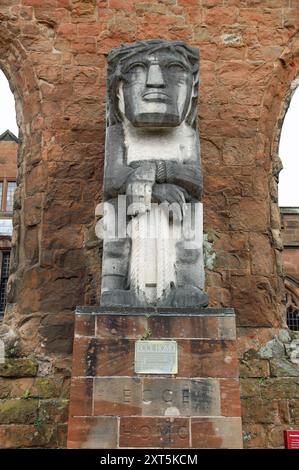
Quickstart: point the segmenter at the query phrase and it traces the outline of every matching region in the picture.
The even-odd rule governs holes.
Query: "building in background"
[[[299,207],[281,207],[282,237],[284,250],[283,251],[283,263],[285,275],[287,322],[289,329],[295,331],[299,331]]]
[[[16,184],[18,139],[11,131],[8,130],[0,135],[0,317],[3,315],[6,303],[6,289],[9,272],[11,244],[13,208],[13,197]]]

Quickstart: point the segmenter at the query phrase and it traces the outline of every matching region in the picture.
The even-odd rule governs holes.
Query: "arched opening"
[[[296,88],[292,95],[290,103],[284,119],[280,137],[279,148],[279,154],[283,167],[279,176],[279,207],[299,207],[299,189],[298,185],[299,163],[298,149],[299,145],[298,119],[299,113],[299,78],[292,83],[292,88]]]
[[[293,331],[299,331],[299,190],[298,186],[299,164],[298,150],[299,146],[298,121],[299,109],[299,80],[295,79],[292,83],[289,105],[283,121],[279,145],[279,154],[283,168],[280,173],[279,178],[279,202],[282,226],[283,256],[283,265],[285,276],[286,302],[286,322],[289,329]]]
[[[13,209],[14,193],[16,188],[17,172],[18,131],[16,119],[15,102],[14,97],[10,89],[8,81],[3,73],[0,69],[0,171],[0,320],[4,314],[7,298],[7,283],[9,278],[13,225],[12,221],[13,217]]]
[[[4,324],[14,322],[17,329],[23,311],[24,299],[22,295],[24,290],[25,274],[33,271],[32,266],[36,266],[39,253],[39,246],[38,241],[40,224],[35,225],[36,234],[35,239],[25,222],[25,207],[27,200],[41,191],[42,184],[36,175],[41,174],[42,160],[41,144],[42,140],[41,117],[41,98],[36,75],[33,65],[25,49],[20,42],[18,32],[12,32],[9,22],[4,20],[0,24],[0,70],[4,73],[15,100],[17,125],[19,129],[18,141],[16,188],[14,198],[13,232],[11,248],[10,272],[7,287],[7,303],[4,318]],[[32,203],[27,211],[29,217],[34,209],[36,214],[41,212],[41,206],[35,208]],[[35,219],[39,220],[37,214]]]

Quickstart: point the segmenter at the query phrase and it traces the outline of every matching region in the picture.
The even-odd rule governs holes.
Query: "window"
[[[0,209],[4,212],[13,212],[13,208],[14,192],[16,188],[16,183],[15,181],[11,181],[3,180],[4,181],[0,181],[0,204],[1,202]]]
[[[13,210],[13,199],[14,193],[16,186],[16,182],[8,182],[7,188],[6,207],[6,211],[8,212],[12,212]]]
[[[0,314],[3,314],[5,309],[6,303],[6,293],[7,283],[9,275],[10,259],[10,252],[3,252],[2,255],[1,277],[0,282]]]
[[[299,331],[299,313],[298,309],[295,309],[294,306],[290,306],[287,310],[287,324],[289,329],[293,331]]]

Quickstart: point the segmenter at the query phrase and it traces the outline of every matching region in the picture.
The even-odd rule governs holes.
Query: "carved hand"
[[[189,164],[184,164],[171,161],[165,161],[166,173],[166,182],[174,184],[181,186],[185,189],[190,193],[194,195],[200,196],[202,191],[202,183],[201,174],[199,170],[195,165]]]
[[[155,200],[160,203],[167,202],[172,205],[174,216],[181,220],[185,212],[186,206],[186,202],[191,200],[189,195],[186,190],[176,185],[170,184],[164,183],[166,184],[154,184],[152,191],[152,196],[153,200]]]

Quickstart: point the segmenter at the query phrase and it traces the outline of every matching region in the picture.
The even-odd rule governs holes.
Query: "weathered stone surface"
[[[169,379],[165,378],[161,379],[149,378],[143,380],[143,397],[142,416],[207,416],[209,415],[216,416],[220,415],[220,396],[219,381],[215,379],[199,379],[195,380],[179,379]]]
[[[93,448],[97,449],[102,448],[115,448],[117,445],[117,418],[113,417],[79,417],[75,418],[71,418],[69,424],[71,431],[69,435],[68,446],[70,448]]]
[[[19,358],[6,358],[4,364],[0,364],[0,376],[5,377],[34,377],[37,373],[38,365],[35,359]]]
[[[93,379],[89,378],[73,378],[71,385],[71,391],[70,391],[72,399],[70,403],[70,407],[69,411],[71,417],[78,416],[91,416],[93,408]]]
[[[261,380],[260,393],[261,391],[261,397],[268,400],[274,399],[281,398],[281,399],[288,398],[292,399],[299,398],[299,378],[295,378],[291,377],[288,378],[284,377],[279,377],[275,378],[269,378],[265,380],[266,381]]]
[[[266,360],[255,359],[251,359],[247,361],[243,359],[240,363],[240,377],[266,377],[270,375],[269,362]]]
[[[39,411],[39,419],[42,424],[47,423],[66,423],[68,419],[69,403],[69,399],[53,399],[49,400],[44,400],[43,405]]]
[[[134,367],[134,351],[135,341],[123,339],[115,340],[99,340],[96,338],[87,338],[76,338],[74,345],[73,368],[73,375],[78,376],[132,376]]]
[[[21,378],[12,380],[11,378],[0,379],[0,398],[38,398],[47,399],[60,396],[63,390],[63,379],[58,377],[56,378],[40,377],[35,378]]]
[[[111,378],[113,377],[106,378],[95,378],[94,389],[93,393],[94,411],[94,416],[115,416],[130,415],[132,416],[141,414],[142,406],[142,384],[140,378]]]
[[[297,424],[299,419],[299,400],[291,400],[293,399],[289,400],[289,406],[291,422],[295,424]]]
[[[47,352],[53,352],[57,354],[62,353],[71,353],[72,349],[74,327],[72,314],[61,314],[59,315],[49,315],[42,320],[39,330],[40,333],[44,339],[43,343]]]
[[[249,239],[251,262],[251,270],[252,274],[257,275],[266,275],[264,276],[272,275],[274,271],[274,256],[273,249],[271,245],[269,237],[262,234],[251,234]]]
[[[120,447],[148,447],[185,448],[189,447],[189,419],[176,417],[174,418],[141,417],[120,417],[120,428],[119,443]]]
[[[96,422],[92,420],[88,421],[87,417],[110,418],[118,418],[119,430],[114,437],[120,447],[194,447],[190,420],[196,417],[210,417],[216,426],[211,428],[218,436],[216,417],[223,417],[220,441],[209,434],[205,443],[210,442],[210,447],[240,446],[240,429],[234,426],[235,439],[231,441],[222,438],[222,433],[232,425],[228,419],[240,417],[240,398],[235,340],[214,339],[210,338],[202,339],[202,334],[208,333],[207,327],[211,324],[212,328],[208,336],[213,334],[218,338],[220,331],[223,336],[234,337],[235,330],[231,314],[226,318],[209,310],[210,316],[175,315],[165,314],[148,316],[99,313],[97,316],[95,336],[90,336],[90,312],[95,310],[84,308],[78,316],[79,327],[86,335],[75,335],[73,359],[73,373],[71,391],[69,446],[75,447],[73,435],[79,436],[83,447],[90,426],[96,426],[98,434],[102,432],[100,426],[105,424],[105,420]],[[134,345],[149,324],[152,328],[149,334],[150,339],[170,339],[170,330],[177,336],[179,372],[175,376],[160,374],[136,374],[134,367]],[[191,339],[183,339],[180,334],[182,329]],[[83,311],[86,311],[86,321],[82,327]],[[127,324],[133,328],[128,332]],[[193,430],[197,434],[197,424]],[[227,424],[223,425],[227,417]],[[195,433],[194,442],[197,438]]]
[[[241,276],[231,275],[232,287],[232,304],[236,309],[238,326],[250,326],[254,327],[277,326],[279,325],[279,319],[280,311],[278,311],[277,302],[278,283],[276,278],[272,277],[256,276]],[[245,292],[250,291],[250,295],[246,299]]]
[[[34,425],[26,424],[22,425],[13,423],[15,424],[13,426],[9,425],[0,425],[0,449],[19,448],[27,448],[39,446],[45,443],[41,436],[36,434],[36,429]]]
[[[267,431],[265,427],[263,425],[259,424],[250,424],[244,423],[243,428],[243,437],[244,447],[247,448],[266,448],[267,446]]]
[[[33,424],[38,416],[38,412],[39,404],[38,400],[30,399],[13,399],[9,400],[2,400],[0,403],[0,424]]]
[[[280,424],[278,401],[276,400],[264,400],[256,397],[252,397],[242,401],[242,418],[243,422],[252,424],[256,423],[267,424]]]
[[[268,446],[271,448],[285,448],[284,433],[284,431],[290,428],[286,425],[277,426],[273,425],[268,425],[267,428],[268,442]]]
[[[257,379],[242,379],[241,377],[240,381],[241,395],[242,398],[255,397],[260,397],[261,395],[260,388],[261,382]]]
[[[86,261],[86,251],[92,252],[88,259],[100,260],[99,247],[85,248],[83,226],[93,223],[95,201],[100,201],[104,158],[105,72],[105,55],[113,47],[143,39],[145,30],[148,38],[182,39],[201,50],[201,91],[199,111],[202,148],[201,154],[206,184],[204,231],[217,230],[232,238],[231,232],[247,234],[254,241],[252,247],[271,230],[279,230],[276,184],[272,175],[272,168],[277,173],[279,166],[275,160],[285,100],[298,70],[298,42],[296,38],[298,0],[202,0],[201,4],[196,0],[139,3],[127,0],[125,15],[122,1],[76,2],[71,9],[68,1],[59,1],[49,7],[42,0],[12,1],[4,0],[0,8],[0,66],[6,73],[15,92],[18,117],[23,136],[22,150],[19,154],[19,184],[15,220],[30,224],[19,223],[13,238],[14,249],[13,274],[10,281],[9,298],[16,308],[6,319],[24,332],[21,346],[26,358],[34,355],[41,343],[38,327],[42,316],[25,324],[24,317],[36,312],[61,314],[62,308],[71,309],[85,302],[98,304],[101,263]],[[239,323],[247,331],[239,332],[240,354],[251,349],[258,351],[275,337],[269,325],[282,326],[285,311],[277,307],[282,302],[281,285],[275,280],[281,269],[278,261],[271,276],[248,273],[246,263],[237,272],[224,266],[217,272],[210,273],[218,280],[210,292],[210,301],[236,307]],[[1,447],[39,447],[57,443],[57,428],[50,426],[35,438],[33,425],[1,425]],[[259,378],[245,379],[248,394],[250,381],[252,394],[261,391],[276,400],[280,394],[294,401],[298,385],[286,377],[272,377],[266,390]],[[274,435],[270,425],[249,424],[244,427],[244,438],[249,448],[281,445],[282,428],[277,431],[278,438],[268,440],[267,435]],[[56,265],[63,266],[66,261],[69,267],[68,280],[64,275],[44,276],[40,270],[27,282],[28,276],[39,261],[49,271]],[[66,376],[70,375],[69,358],[55,348],[49,353],[55,370]],[[220,175],[235,179],[232,190],[235,194],[229,197],[219,184]],[[263,273],[269,271],[270,263],[261,256]],[[38,197],[43,192],[40,214]],[[58,349],[64,349],[62,335]],[[31,211],[24,213],[25,201]],[[21,376],[16,371],[7,377]],[[245,256],[246,243],[241,250]],[[280,245],[276,239],[274,249]]]
[[[231,341],[224,341],[184,340],[178,341],[181,360],[179,366],[178,375],[184,377],[188,376],[207,377],[222,377],[233,378],[237,377],[237,360],[235,352],[234,343]]]
[[[239,417],[241,414],[240,391],[240,387],[239,380],[235,379],[220,379],[220,387],[221,409],[221,416]]]
[[[241,430],[241,418],[223,418],[195,418],[191,419],[192,439],[192,445],[196,448],[238,448],[242,447]]]
[[[288,359],[280,358],[274,359],[274,358],[270,360],[270,364],[271,376],[276,377],[299,377],[299,367],[296,365],[291,363]]]
[[[280,342],[278,338],[275,338],[267,343],[265,347],[264,347],[260,350],[259,355],[261,358],[265,358],[282,357],[285,355],[285,350],[284,346],[281,341]]]
[[[86,315],[82,315],[82,316],[77,315],[76,320],[76,324],[75,335],[84,336],[94,336],[95,332],[95,320],[96,322],[95,316],[90,315],[90,316]]]

